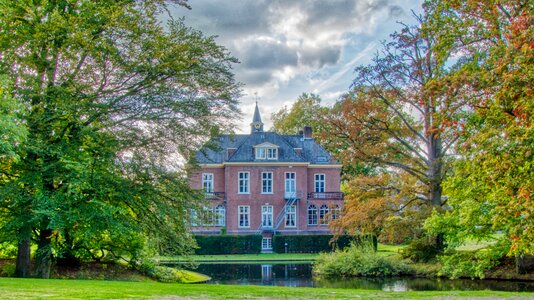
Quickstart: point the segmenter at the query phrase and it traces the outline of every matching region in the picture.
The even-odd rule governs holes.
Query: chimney
[[[303,133],[303,138],[306,139],[311,139],[312,137],[312,127],[308,126],[304,126]]]

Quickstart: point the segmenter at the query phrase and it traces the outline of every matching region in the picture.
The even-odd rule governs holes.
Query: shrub
[[[235,254],[257,254],[261,252],[261,247],[262,237],[259,235],[222,235],[210,236],[196,235],[195,237],[198,247],[194,254],[201,255]]]
[[[172,283],[182,283],[182,274],[176,269],[171,267],[161,266],[155,264],[151,262],[145,262],[140,265],[140,271],[146,275],[161,282]]]
[[[332,253],[327,253],[321,254],[314,264],[314,272],[320,275],[328,277],[331,276],[393,276],[412,273],[411,268],[403,262],[390,257],[384,257],[376,255],[376,251],[372,243],[368,243],[351,244],[351,246],[344,250],[338,250]]]
[[[352,243],[360,243],[361,240],[370,239],[376,251],[377,243],[376,237],[366,237],[358,238],[348,235],[339,236],[335,242],[331,243],[333,235],[275,235],[273,238],[273,251],[277,253],[285,253],[286,249],[284,248],[287,242],[287,253],[308,253],[329,252],[335,249],[343,249],[347,247]]]
[[[435,237],[426,237],[418,239],[412,241],[409,246],[404,249],[401,256],[405,259],[409,259],[414,262],[428,262],[434,260],[438,255],[443,253],[444,246],[440,246],[436,245]]]

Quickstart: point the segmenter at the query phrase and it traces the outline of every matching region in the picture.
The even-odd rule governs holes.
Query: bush
[[[376,237],[368,237],[356,238],[353,236],[345,235],[339,236],[334,243],[330,243],[334,235],[275,235],[273,238],[273,251],[277,253],[285,253],[286,251],[285,246],[287,242],[287,253],[308,253],[329,252],[335,249],[343,249],[347,247],[352,243],[359,243],[363,240],[367,239],[371,239],[373,246],[376,251],[377,243]]]
[[[194,253],[198,255],[208,255],[231,254],[257,254],[261,252],[261,248],[262,236],[258,235],[224,235],[210,236],[196,235],[195,238],[199,248]]]
[[[404,249],[401,256],[405,259],[409,259],[414,262],[428,262],[434,260],[438,255],[443,254],[444,246],[440,246],[436,245],[436,241],[434,237],[426,237],[418,239],[412,241],[409,246]]]
[[[151,262],[145,262],[140,265],[140,271],[146,275],[161,282],[170,283],[182,283],[182,276],[180,272],[176,269],[171,267],[161,266],[155,264]]]
[[[353,244],[345,250],[338,250],[333,253],[327,253],[321,254],[314,264],[314,272],[320,275],[328,277],[331,276],[394,276],[413,273],[413,271],[408,265],[403,262],[390,257],[384,257],[376,255],[376,251],[372,243],[368,243]]]

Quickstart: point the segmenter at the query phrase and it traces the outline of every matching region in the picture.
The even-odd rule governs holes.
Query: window
[[[262,193],[265,194],[272,194],[273,192],[273,185],[272,187],[273,181],[273,173],[271,172],[262,172]]]
[[[324,193],[325,191],[325,174],[315,174],[315,192],[318,193]]]
[[[262,241],[262,250],[272,250],[272,238],[263,238]]]
[[[213,193],[213,174],[211,173],[203,173],[202,176],[202,187],[204,191],[204,192],[209,194]]]
[[[262,227],[272,227],[273,225],[273,206],[267,205],[269,206],[262,206]]]
[[[248,172],[239,172],[238,175],[238,193],[243,194],[248,194],[249,192],[249,177],[250,173]]]
[[[292,198],[296,197],[296,173],[292,172],[287,172],[289,173],[285,173],[285,198]]]
[[[278,158],[278,149],[273,147],[258,147],[256,148],[255,149],[255,153],[256,159],[265,159],[274,160]]]
[[[334,220],[338,219],[341,212],[341,210],[339,206],[340,205],[335,205],[332,210],[331,217],[332,220]]]
[[[191,209],[191,225],[194,226],[199,226],[198,213],[196,209]]]
[[[204,207],[202,210],[202,216],[201,218],[202,226],[213,226],[213,220],[214,218],[212,209],[207,207]]]
[[[318,224],[317,211],[317,207],[314,205],[310,205],[308,208],[308,225],[316,225]]]
[[[250,207],[248,206],[238,206],[238,215],[239,227],[243,228],[246,227],[250,227],[250,218],[249,220]]]
[[[296,227],[296,205],[286,206],[286,218],[285,227]]]
[[[267,159],[277,159],[278,155],[277,154],[277,149],[275,148],[267,148]]]
[[[323,225],[327,225],[328,223],[327,215],[329,210],[327,205],[322,205],[319,210],[319,216],[320,224]]]
[[[225,207],[221,205],[220,205],[214,208],[214,219],[215,217],[214,224],[216,226],[225,226]]]
[[[266,159],[266,148],[256,148],[256,159]]]

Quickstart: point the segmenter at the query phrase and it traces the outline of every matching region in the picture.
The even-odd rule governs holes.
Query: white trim
[[[260,177],[261,185],[260,183],[261,189],[261,194],[267,195],[272,194],[273,194],[274,188],[274,173],[271,171],[265,171],[267,172],[262,172],[260,173]],[[270,188],[271,186],[270,192],[263,192],[264,188],[263,181],[264,181],[263,174],[265,173],[269,173],[271,174],[270,181],[271,183]]]
[[[238,179],[237,186],[237,193],[240,194],[250,194],[250,180],[251,180],[250,176],[250,172],[248,171],[238,171],[237,181]],[[241,173],[245,173],[249,175],[247,175],[247,181],[246,179],[247,184],[246,189],[248,191],[244,192],[241,192],[240,189],[240,179],[241,181],[240,175]]]
[[[268,142],[263,142],[265,143],[258,144],[252,147],[255,148],[279,148],[279,146]]]
[[[250,206],[248,205],[241,205],[239,206],[238,207],[238,217],[237,221],[238,225],[238,228],[250,228],[251,222],[250,216],[251,216],[250,210]],[[241,226],[240,222],[241,212],[241,207],[246,207],[247,209],[247,216],[248,226]]]
[[[226,166],[305,166],[309,168],[341,168],[344,166],[341,164],[320,164],[322,165],[315,164],[311,164],[308,162],[225,162],[220,164],[198,164],[202,168],[223,168]]]

